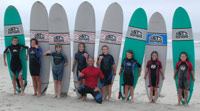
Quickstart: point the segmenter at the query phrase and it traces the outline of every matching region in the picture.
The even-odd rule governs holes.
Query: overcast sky
[[[140,7],[144,8],[147,14],[148,18],[149,19],[154,12],[159,12],[163,15],[166,22],[168,32],[171,31],[172,24],[172,20],[174,12],[177,7],[181,6],[185,8],[189,14],[192,22],[193,30],[195,32],[200,32],[200,0],[40,0],[46,7],[48,11],[48,13],[51,7],[54,3],[58,3],[62,5],[64,7],[67,14],[70,28],[70,30],[74,30],[74,26],[76,13],[79,6],[83,1],[89,1],[93,6],[95,11],[96,19],[96,29],[101,31],[101,27],[104,15],[107,8],[110,4],[114,2],[118,2],[121,6],[123,10],[124,16],[124,28],[123,26],[124,31],[126,31],[130,18],[132,14],[135,10],[136,9]],[[31,8],[33,4],[33,3],[38,0],[0,0],[0,32],[4,31],[3,30],[3,21],[5,9],[10,5],[14,5],[18,10],[21,16],[24,28],[27,31],[29,31],[30,17]]]

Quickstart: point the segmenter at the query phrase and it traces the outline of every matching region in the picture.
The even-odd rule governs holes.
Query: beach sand
[[[159,97],[158,104],[149,104],[148,101],[145,88],[145,82],[143,78],[145,72],[142,72],[142,75],[139,80],[135,92],[135,99],[134,103],[128,102],[124,102],[118,99],[119,85],[119,76],[117,75],[114,82],[112,94],[112,100],[108,102],[108,101],[103,102],[103,104],[98,104],[93,100],[92,96],[88,95],[87,101],[84,102],[76,97],[76,93],[74,92],[73,75],[71,76],[70,87],[68,95],[69,96],[58,99],[53,98],[54,90],[52,75],[51,74],[49,86],[47,92],[45,96],[38,97],[32,96],[33,92],[33,88],[32,81],[30,74],[28,72],[28,85],[25,91],[25,95],[23,96],[17,95],[13,95],[13,88],[11,82],[9,73],[8,68],[3,65],[3,58],[1,54],[0,63],[0,111],[27,111],[27,110],[31,111],[35,110],[40,111],[53,111],[58,110],[60,111],[65,110],[65,111],[69,110],[78,111],[82,110],[83,111],[113,111],[111,110],[120,111],[122,110],[127,111],[131,110],[138,111],[189,111],[187,110],[198,111],[200,108],[200,91],[198,87],[200,83],[199,76],[200,69],[197,67],[200,67],[199,61],[196,61],[196,79],[193,96],[190,103],[188,107],[182,106],[176,106],[177,100],[177,94],[175,86],[175,83],[173,79],[173,65],[171,60],[168,60],[167,64],[166,73],[166,78],[164,82],[163,87],[161,94],[161,97]]]

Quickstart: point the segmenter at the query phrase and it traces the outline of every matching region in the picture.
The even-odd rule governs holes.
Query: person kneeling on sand
[[[102,97],[100,93],[100,90],[104,85],[106,81],[105,82],[104,76],[102,72],[99,68],[94,67],[94,60],[93,58],[89,58],[87,62],[88,63],[88,67],[82,70],[82,72],[79,72],[79,76],[85,78],[85,84],[79,87],[78,90],[79,94],[83,96],[81,97],[86,97],[84,96],[88,93],[92,94],[92,95],[97,103],[101,104],[102,102]],[[101,81],[101,85],[98,87],[97,88],[98,77],[100,77]]]

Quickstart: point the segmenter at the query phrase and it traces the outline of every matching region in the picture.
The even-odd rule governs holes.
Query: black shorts
[[[22,65],[20,64],[10,64],[11,72],[13,77],[17,77],[17,75],[18,73],[18,76],[22,76]]]
[[[82,86],[78,88],[79,95],[80,93],[83,97],[84,96],[88,93],[90,93],[94,98],[96,102],[101,104],[102,102],[102,97],[99,91],[94,91],[94,88],[91,88],[87,86]]]
[[[179,78],[178,81],[178,88],[181,89],[188,90],[189,88],[189,82],[187,78]]]
[[[150,86],[153,87],[157,87],[157,79],[156,74],[151,74]]]
[[[133,74],[129,74],[131,73],[127,74],[125,72],[123,78],[124,82],[124,86],[125,85],[133,86],[134,82],[134,78]]]
[[[63,73],[63,68],[62,68],[58,71],[52,70],[53,74],[53,79],[55,80],[62,81]]]
[[[40,64],[38,63],[36,64],[30,64],[29,68],[30,66],[30,72],[31,76],[40,76]]]
[[[105,86],[113,84],[112,83],[112,79],[113,75],[112,72],[103,72],[106,82],[104,85]]]

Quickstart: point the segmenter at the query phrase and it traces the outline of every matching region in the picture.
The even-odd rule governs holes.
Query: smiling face
[[[153,61],[157,60],[158,56],[157,53],[153,53],[152,56],[152,60],[155,60]]]
[[[95,66],[94,65],[94,59],[93,58],[89,58],[87,62],[89,67]]]
[[[56,46],[56,51],[59,52],[61,52],[62,48],[63,47],[58,46],[57,48]]]
[[[35,47],[36,43],[36,41],[35,40],[31,40],[31,47]]]
[[[18,43],[18,39],[17,38],[13,38],[12,43],[13,45],[17,45]]]
[[[83,44],[79,44],[78,48],[79,52],[83,52],[85,49],[84,45]]]
[[[180,60],[184,62],[185,60],[186,62],[187,58],[186,54],[181,54],[180,56]]]
[[[128,59],[132,59],[133,57],[134,56],[130,53],[128,52],[127,51],[126,56]]]
[[[107,55],[109,51],[108,47],[102,47],[102,51],[104,55]]]

